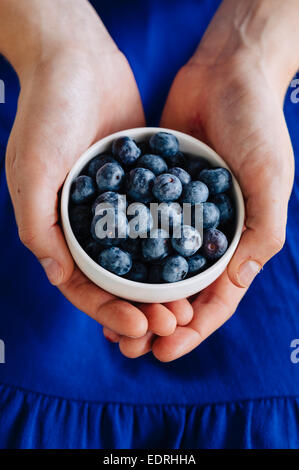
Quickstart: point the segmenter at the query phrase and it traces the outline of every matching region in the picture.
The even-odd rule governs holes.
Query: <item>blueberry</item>
[[[202,206],[202,213],[200,210],[200,213],[202,217],[202,225],[203,229],[215,228],[218,226],[220,218],[220,212],[217,206],[213,203],[209,202],[204,202],[206,203],[202,203],[201,208]],[[195,211],[192,215],[192,217],[194,213],[194,217],[196,213]],[[193,218],[192,222],[194,220],[194,224],[196,221]]]
[[[117,163],[115,159],[110,155],[106,154],[102,154],[93,158],[89,163],[87,167],[87,174],[91,177],[95,179],[97,171],[105,164],[108,163]]]
[[[164,281],[172,283],[173,282],[177,282],[183,280],[186,276],[188,272],[188,263],[184,257],[177,255],[173,255],[166,259],[165,263],[163,265],[162,273],[162,277]]]
[[[145,154],[138,159],[137,166],[138,167],[146,168],[150,170],[156,175],[158,175],[167,171],[168,167],[164,159],[161,157],[157,155],[151,154]]]
[[[209,259],[214,260],[220,258],[226,251],[228,246],[228,242],[226,237],[224,233],[217,229],[213,228],[205,231],[204,233],[202,250],[204,255]]]
[[[152,201],[152,195],[151,190],[155,176],[153,172],[147,169],[143,168],[137,168],[130,171],[127,183],[128,192],[132,199],[137,201],[146,203]]]
[[[137,259],[141,258],[141,240],[140,238],[136,238],[134,239],[129,237],[121,240],[120,245],[123,250],[128,252],[131,256],[133,260],[137,260]]]
[[[147,266],[143,263],[138,261],[134,261],[136,262],[133,262],[132,267],[128,274],[126,276],[127,279],[137,282],[146,282],[147,280],[148,274],[148,270]]]
[[[128,236],[128,222],[125,213],[121,211],[118,211],[113,208],[103,209],[102,213],[94,216],[91,225],[91,234],[94,239],[98,242],[105,246],[118,245],[120,241]]]
[[[152,191],[154,195],[159,201],[164,202],[171,202],[177,200],[180,196],[182,192],[182,184],[180,180],[177,176],[167,173],[159,175],[155,178]]]
[[[174,175],[178,177],[183,185],[190,183],[191,179],[191,177],[189,173],[183,169],[179,167],[173,167],[167,172]]]
[[[100,253],[103,248],[97,241],[91,239],[84,245],[84,249],[89,256],[95,261],[97,261]]]
[[[124,178],[124,171],[122,167],[117,163],[107,163],[101,167],[97,172],[96,177],[96,181],[99,191],[103,192],[106,191],[117,191],[121,188]]]
[[[179,143],[177,138],[172,134],[164,132],[160,132],[153,135],[150,139],[149,143],[152,150],[155,154],[161,155],[164,157],[170,157],[174,156],[178,153],[179,149]]]
[[[113,207],[121,211],[126,211],[127,204],[126,201],[126,196],[112,191],[108,191],[99,195],[94,202],[92,208],[93,214],[97,215],[98,211],[100,211],[104,206],[105,205],[108,207]]]
[[[186,166],[186,159],[183,153],[182,152],[178,152],[178,153],[174,155],[169,157],[164,157],[167,158],[168,165],[171,167],[176,167],[185,168]]]
[[[187,225],[183,225],[181,228],[181,236],[178,238],[173,237],[171,240],[172,246],[180,255],[188,257],[196,253],[201,246],[202,242],[200,234],[194,227]]]
[[[213,168],[211,169],[204,169],[200,172],[198,177],[202,181],[208,186],[210,195],[218,194],[226,191],[230,189],[232,181],[231,173],[225,168]]]
[[[130,235],[132,238],[141,237],[151,230],[153,226],[153,218],[149,208],[145,205],[139,202],[136,202],[129,205],[127,213],[129,221]]]
[[[206,202],[209,196],[209,192],[208,188],[203,182],[199,181],[192,181],[184,186],[181,200],[182,200],[183,203],[188,203],[192,205],[198,204],[199,203]]]
[[[153,229],[151,232],[150,237],[142,240],[142,253],[145,260],[149,262],[156,262],[161,260],[165,258],[169,254],[170,250],[170,245],[169,241],[168,234],[165,230],[159,229]]]
[[[197,274],[202,271],[206,267],[207,261],[205,257],[201,254],[197,253],[189,258],[188,261],[189,270],[188,273],[189,275],[193,275]]]
[[[161,275],[162,273],[161,266],[158,264],[154,264],[149,267],[148,276],[148,283],[155,284],[163,283],[164,282]]]
[[[103,250],[100,254],[98,260],[99,264],[104,268],[111,272],[120,276],[127,274],[130,270],[132,266],[132,260],[130,254],[124,251],[117,247],[111,247]]]
[[[85,205],[76,205],[78,206],[73,206],[69,208],[69,216],[70,222],[73,232],[79,243],[83,243],[85,241],[90,238],[91,211],[89,206]]]
[[[158,219],[159,227],[169,231],[168,229],[176,226],[181,224],[183,219],[182,209],[179,203],[175,202],[170,202],[166,203],[162,203],[158,205]]]
[[[190,156],[186,159],[186,163],[185,167],[188,172],[191,176],[192,178],[196,178],[196,177],[200,172],[201,170],[210,166],[206,159],[203,157],[198,157]]]
[[[233,218],[234,214],[234,208],[231,201],[230,197],[226,194],[221,194],[214,195],[212,198],[213,203],[217,206],[220,212],[220,224],[224,224]]]
[[[71,201],[75,204],[83,204],[89,202],[95,195],[95,186],[93,181],[91,177],[82,175],[75,178],[72,184],[70,194]]]
[[[219,224],[220,218],[220,212],[218,208],[214,203],[210,202],[206,202],[199,205],[197,204],[193,206],[192,217],[192,225],[196,227],[196,228],[200,227],[204,229],[212,228],[216,228]],[[201,210],[196,210],[199,208]]]
[[[112,147],[112,151],[114,156],[116,156],[121,163],[126,166],[130,166],[134,164],[137,160],[141,154],[141,151],[136,144],[134,140],[129,137],[124,136],[114,140]]]

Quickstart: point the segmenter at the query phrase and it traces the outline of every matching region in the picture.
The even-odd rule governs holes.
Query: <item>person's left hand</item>
[[[286,85],[271,73],[271,68],[254,48],[242,49],[230,54],[230,49],[221,44],[223,29],[212,26],[206,35],[204,43],[185,67],[180,70],[173,83],[162,117],[162,127],[179,130],[205,141],[223,157],[231,168],[240,184],[244,196],[246,208],[246,226],[239,245],[226,271],[211,285],[199,294],[192,304],[194,315],[192,321],[187,326],[178,326],[173,334],[163,338],[148,333],[145,337],[134,340],[126,337],[118,338],[121,350],[127,357],[136,357],[151,348],[155,357],[161,361],[171,361],[191,351],[231,317],[252,281],[265,263],[281,249],[284,243],[288,203],[293,181],[294,164],[292,149],[282,109],[282,103]]]

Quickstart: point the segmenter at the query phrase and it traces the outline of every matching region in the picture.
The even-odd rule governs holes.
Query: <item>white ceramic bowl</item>
[[[106,137],[91,146],[77,161],[66,178],[62,192],[61,207],[62,224],[66,240],[74,260],[83,273],[97,285],[116,296],[138,302],[159,303],[169,302],[190,296],[204,289],[218,278],[224,271],[237,247],[241,236],[244,220],[244,204],[242,194],[239,186],[234,176],[232,193],[235,201],[236,211],[235,232],[232,240],[225,254],[214,264],[203,272],[191,278],[174,283],[160,284],[150,284],[135,282],[118,276],[104,269],[89,257],[80,245],[74,235],[70,224],[68,210],[70,189],[73,180],[93,157],[110,149],[113,140],[121,136],[127,135],[135,139],[137,143],[149,139],[151,135],[160,131],[170,132],[178,138],[182,152],[198,156],[203,156],[214,166],[222,166],[228,168],[224,160],[209,147],[197,139],[183,133],[168,129],[148,127],[121,131]]]

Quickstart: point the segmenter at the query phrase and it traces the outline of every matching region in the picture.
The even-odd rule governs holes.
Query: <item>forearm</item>
[[[299,53],[296,46],[299,42],[299,0],[223,0],[198,49],[201,53],[201,61],[204,56],[208,62],[221,62],[234,55],[245,54],[256,55],[257,59],[269,69],[277,79],[282,87],[286,87],[299,67]]]
[[[99,53],[104,48],[115,48],[114,44],[99,18],[87,0],[1,0],[0,5],[0,52],[6,57],[19,74],[29,64],[47,60],[49,56],[57,52],[74,50],[78,51],[82,48],[89,48],[91,54],[93,50]]]

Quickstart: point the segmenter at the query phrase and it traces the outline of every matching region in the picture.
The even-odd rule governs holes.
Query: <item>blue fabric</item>
[[[17,78],[7,62],[0,60],[0,78],[6,83],[6,104],[0,104],[0,253],[0,338],[6,342],[6,364],[0,364],[0,448],[121,448],[188,447],[295,448],[299,447],[299,404],[298,400],[299,378],[299,365],[290,362],[291,340],[299,336],[298,310],[299,269],[296,260],[298,253],[298,176],[291,197],[286,245],[280,254],[270,261],[258,277],[241,303],[235,316],[192,353],[170,364],[160,364],[150,355],[134,360],[123,358],[116,345],[110,344],[102,337],[99,325],[76,309],[49,283],[35,258],[19,241],[4,174],[4,150],[15,114],[18,90]],[[139,85],[149,124],[157,124],[169,86],[178,69],[192,54],[219,3],[215,0],[191,1],[110,1],[93,2],[114,39],[128,58]],[[296,132],[299,116],[299,104],[291,103],[289,92],[285,104],[285,112],[297,160],[299,155],[299,136]]]

